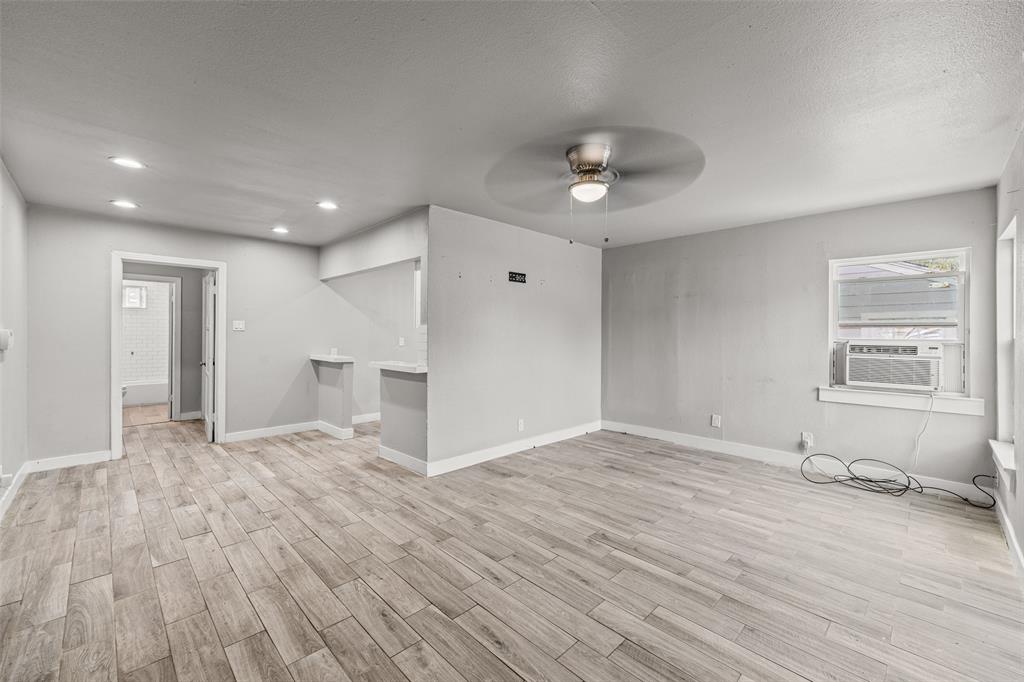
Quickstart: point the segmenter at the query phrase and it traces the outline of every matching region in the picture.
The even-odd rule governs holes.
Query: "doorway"
[[[210,442],[223,442],[226,431],[226,262],[120,252],[113,252],[111,286],[111,458],[120,458],[124,451],[122,436],[136,427],[171,421],[202,420],[195,435]],[[134,336],[140,326],[153,328],[145,339]],[[165,310],[162,324],[157,322]],[[166,360],[159,363],[161,353]]]
[[[182,308],[182,276],[126,272],[122,280],[121,392],[122,396],[122,423],[124,427],[148,425],[181,419],[182,388],[181,384]],[[199,328],[189,328],[190,334],[198,334]],[[128,266],[133,270],[143,268]]]

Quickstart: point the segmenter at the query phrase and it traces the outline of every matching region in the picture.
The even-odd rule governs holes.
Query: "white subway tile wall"
[[[122,283],[127,286],[143,286],[147,288],[147,308],[122,308],[122,340],[121,375],[123,384],[167,383],[169,370],[170,284],[163,282],[126,280]]]

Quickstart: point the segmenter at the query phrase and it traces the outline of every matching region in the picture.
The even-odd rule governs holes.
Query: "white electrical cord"
[[[915,437],[914,448],[911,464],[909,468],[910,471],[916,471],[918,461],[920,454],[920,449],[921,439],[927,428],[933,411],[935,398],[935,393],[933,390],[930,394],[930,399],[928,409],[921,428]]]

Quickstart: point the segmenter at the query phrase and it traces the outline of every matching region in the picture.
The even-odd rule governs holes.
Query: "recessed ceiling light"
[[[336,210],[338,207],[337,203],[331,200],[322,200],[318,201],[316,205],[322,209],[327,210]]]
[[[111,204],[120,208],[127,209],[134,209],[139,207],[138,203],[125,199],[117,199],[109,201]]]
[[[278,225],[272,228],[273,233],[282,234],[286,234],[290,231],[286,226],[282,225]]]
[[[116,156],[108,157],[111,162],[122,167],[133,169],[141,169],[146,168],[146,165],[135,159],[128,157]]]

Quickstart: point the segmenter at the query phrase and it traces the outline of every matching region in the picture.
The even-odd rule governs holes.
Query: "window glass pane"
[[[125,308],[146,308],[146,287],[136,286],[124,286],[122,290],[122,306]]]
[[[962,257],[957,255],[912,259],[874,263],[865,263],[842,265],[837,268],[836,275],[837,279],[873,277],[890,277],[904,275],[916,275],[932,273],[946,273],[959,271],[963,269]]]
[[[837,339],[890,340],[958,340],[958,329],[953,327],[899,326],[873,327],[869,326],[840,326],[837,335]]]
[[[959,276],[939,276],[877,281],[865,280],[842,281],[838,283],[838,317],[839,327],[852,322],[861,326],[958,326],[961,308],[961,290]]]

